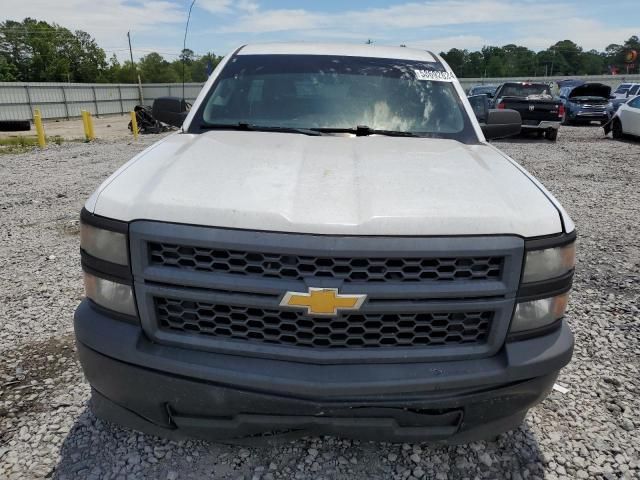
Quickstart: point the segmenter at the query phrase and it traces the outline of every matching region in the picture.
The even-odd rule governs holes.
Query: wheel
[[[615,119],[613,122],[612,127],[612,137],[615,139],[620,139],[624,136],[623,135],[622,125],[619,119]]]
[[[2,120],[0,123],[0,131],[12,132],[15,131],[29,131],[31,127],[30,121],[26,120],[22,121]]]
[[[568,114],[566,110],[565,111],[562,118],[562,125],[571,125],[572,123],[571,119],[570,119]]]
[[[545,132],[545,138],[550,141],[556,141],[558,133],[558,130],[556,129],[550,129]]]

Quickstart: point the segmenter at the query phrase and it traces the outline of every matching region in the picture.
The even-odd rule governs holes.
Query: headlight
[[[136,310],[135,303],[131,286],[98,277],[84,271],[84,281],[86,296],[99,305],[107,309],[124,314],[132,316],[136,316]]]
[[[511,323],[510,332],[513,333],[540,328],[550,325],[564,316],[567,306],[569,296],[568,292],[557,296],[542,299],[518,303]]]
[[[105,261],[122,265],[128,265],[127,235],[123,233],[102,229],[86,223],[81,223],[80,238],[81,248],[87,253],[92,256]]]
[[[535,282],[559,277],[571,271],[575,266],[575,242],[560,247],[529,251],[526,256],[524,271],[522,281],[524,283]]]

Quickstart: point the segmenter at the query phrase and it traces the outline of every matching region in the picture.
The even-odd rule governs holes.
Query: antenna
[[[185,96],[185,60],[186,41],[189,25],[192,9],[197,0],[192,0],[188,13],[188,15],[183,42],[182,59],[182,97],[183,101],[186,101]]]

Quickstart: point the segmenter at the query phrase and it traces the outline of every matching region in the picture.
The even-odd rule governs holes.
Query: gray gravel
[[[46,150],[0,158],[0,478],[177,479],[187,478],[270,479],[345,478],[443,479],[506,478],[513,479],[640,478],[640,231],[640,144],[602,139],[601,130],[594,127],[562,127],[557,143],[523,139],[498,142],[499,146],[536,175],[563,203],[579,227],[579,264],[569,315],[577,340],[573,362],[562,373],[558,382],[570,390],[564,394],[554,391],[546,401],[532,411],[519,429],[500,436],[497,440],[455,447],[370,443],[328,438],[311,438],[261,447],[238,447],[191,441],[175,443],[120,429],[97,420],[87,409],[89,390],[75,357],[71,320],[73,310],[83,295],[78,254],[78,213],[85,198],[112,170],[157,138],[141,138],[140,142],[120,141],[54,146]]]

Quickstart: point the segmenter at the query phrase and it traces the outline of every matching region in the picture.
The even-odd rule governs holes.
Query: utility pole
[[[136,75],[137,79],[139,94],[139,103],[142,104],[143,102],[143,98],[141,82],[140,76],[136,74],[136,68],[133,59],[131,42],[130,31],[128,31],[127,34],[130,53],[130,57],[132,69],[133,77],[133,83],[136,84]]]
[[[134,84],[136,81],[136,72],[135,65],[133,59],[131,42],[130,31],[128,31],[127,34],[129,47],[130,53],[130,57],[133,75],[134,76],[133,81]]]

